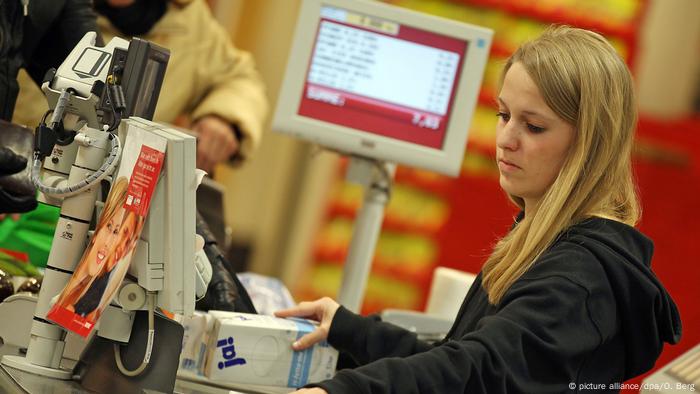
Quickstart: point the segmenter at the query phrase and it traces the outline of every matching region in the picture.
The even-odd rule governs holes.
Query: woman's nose
[[[519,137],[517,128],[513,126],[515,126],[513,121],[509,121],[503,125],[499,125],[497,130],[496,137],[496,143],[497,147],[506,150],[517,150],[519,143]]]

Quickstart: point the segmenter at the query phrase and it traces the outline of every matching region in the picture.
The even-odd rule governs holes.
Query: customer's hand
[[[327,339],[333,318],[340,305],[335,301],[327,296],[318,300],[310,302],[302,302],[295,307],[274,312],[276,317],[303,317],[318,321],[319,325],[314,331],[301,337],[292,346],[294,350],[303,350],[321,341]]]
[[[198,133],[196,164],[197,162],[197,167],[205,171],[210,172],[214,169],[214,166],[220,162],[227,160],[233,155],[238,152],[240,145],[231,124],[217,116],[209,115],[199,119],[193,124],[192,130]]]
[[[12,150],[6,147],[0,147],[0,176],[10,175],[22,171],[26,167],[27,163],[27,159],[14,153]]]
[[[16,186],[9,183],[9,187],[6,185],[5,178],[0,185],[0,221],[6,217],[2,214],[13,213],[21,213],[30,211],[36,208],[37,202],[35,192],[29,193],[17,190]],[[14,153],[13,151],[5,147],[0,147],[0,178],[17,173],[23,170],[27,164],[27,159]]]
[[[312,388],[303,388],[299,390],[293,392],[290,394],[328,394],[326,390],[319,388],[316,387]]]

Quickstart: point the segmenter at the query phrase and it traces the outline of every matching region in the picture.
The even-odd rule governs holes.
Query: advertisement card
[[[104,309],[115,296],[128,270],[135,247],[147,215],[151,198],[155,190],[165,155],[167,141],[163,137],[135,128],[130,130],[123,151],[120,166],[117,174],[114,178],[94,233],[72,276],[47,315],[48,319],[84,337],[88,336],[99,319]]]

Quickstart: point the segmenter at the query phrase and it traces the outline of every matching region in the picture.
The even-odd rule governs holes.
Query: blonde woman
[[[120,177],[112,185],[108,199],[105,204],[93,236],[76,269],[58,300],[56,304],[82,315],[86,315],[92,311],[91,304],[97,305],[101,296],[100,287],[106,284],[107,277],[104,276],[104,267],[112,260],[116,259],[116,249],[125,210],[122,206],[126,200],[128,185],[128,178]]]
[[[468,293],[447,338],[433,345],[417,340],[413,333],[350,312],[328,298],[301,304],[295,308],[278,312],[277,316],[304,316],[320,320],[320,328],[297,341],[293,346],[297,351],[323,339],[350,356],[359,366],[339,371],[334,377],[300,393],[555,393],[582,390],[617,391],[615,384],[651,370],[665,342],[676,343],[680,337],[680,320],[674,303],[649,267],[654,243],[633,227],[641,214],[631,174],[631,153],[636,117],[632,78],[622,59],[602,36],[589,31],[562,26],[549,28],[542,36],[521,46],[505,64],[498,100],[496,150],[501,186],[521,211],[510,232],[499,240]]]
[[[108,277],[108,283],[103,291],[99,304],[89,316],[90,320],[96,321],[100,316],[103,310],[112,299],[120,287],[130,265],[132,252],[133,253],[143,225],[145,218],[132,211],[128,211],[124,216],[116,249],[115,258],[111,260],[105,265],[104,270]]]

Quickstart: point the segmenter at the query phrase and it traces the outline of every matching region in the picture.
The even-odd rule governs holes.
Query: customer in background
[[[28,2],[26,11],[19,0],[0,1],[0,75],[0,119],[9,121],[12,117],[19,88],[17,78],[20,68],[24,68],[34,82],[27,82],[34,85],[41,82],[46,71],[52,67],[58,67],[87,31],[96,31],[95,16],[90,0],[39,0]]]
[[[33,194],[19,193],[14,189],[8,187],[2,183],[4,177],[23,171],[27,164],[27,158],[17,155],[12,150],[0,145],[0,221],[5,219],[6,214],[11,213],[14,218],[18,219],[17,213],[30,211],[36,208],[38,202]]]
[[[501,187],[521,211],[507,235],[499,240],[466,297],[447,338],[433,345],[418,340],[415,334],[378,320],[353,314],[329,298],[303,303],[297,307],[277,312],[277,316],[304,316],[320,321],[319,327],[293,344],[296,351],[323,340],[352,357],[358,367],[339,370],[335,377],[298,392],[309,393],[544,393],[577,392],[583,386],[599,392],[619,391],[619,383],[652,369],[665,343],[678,343],[682,325],[675,304],[651,269],[653,242],[633,227],[639,221],[640,209],[631,173],[631,154],[637,113],[630,72],[615,50],[601,35],[584,30],[562,26],[550,28],[540,37],[521,46],[505,64],[498,99],[496,150]]]
[[[256,69],[254,61],[249,53],[235,49],[226,30],[215,21],[205,0],[94,0],[94,6],[99,15],[97,25],[106,43],[117,35],[127,39],[137,36],[169,49],[170,57],[153,120],[191,129],[198,134],[197,151],[197,166],[211,173],[217,164],[225,162],[238,163],[250,157],[259,145],[268,108],[264,85]],[[224,255],[217,250],[210,258],[213,274],[206,296],[196,305],[200,309],[236,310],[255,313],[255,309],[235,274],[228,271]],[[42,92],[24,75],[14,122],[34,127],[48,108]],[[198,234],[206,230],[206,221],[198,220]],[[207,248],[212,249],[216,244],[211,235]]]
[[[99,14],[98,25],[106,43],[116,35],[127,39],[136,36],[153,42],[170,50],[171,54],[154,117],[155,121],[175,124],[192,130],[198,134],[197,155],[197,167],[211,173],[216,164],[229,161],[237,162],[249,157],[259,145],[268,108],[264,86],[251,55],[234,47],[226,30],[216,22],[204,0],[95,0],[95,9]],[[14,122],[34,126],[47,108],[41,92],[28,84],[25,78]]]
[[[8,121],[12,118],[19,88],[18,73],[23,67],[31,78],[25,75],[25,84],[37,89],[36,84],[40,83],[46,71],[50,68],[58,66],[87,31],[96,31],[95,15],[92,9],[90,0],[32,0],[25,9],[19,0],[0,1],[0,119]],[[32,193],[15,190],[10,186],[2,184],[0,188],[0,220],[4,220],[4,214],[9,213],[27,212],[34,209],[37,203]],[[6,147],[0,147],[0,178],[22,171],[30,158],[20,157]],[[0,129],[7,126],[2,124]]]

